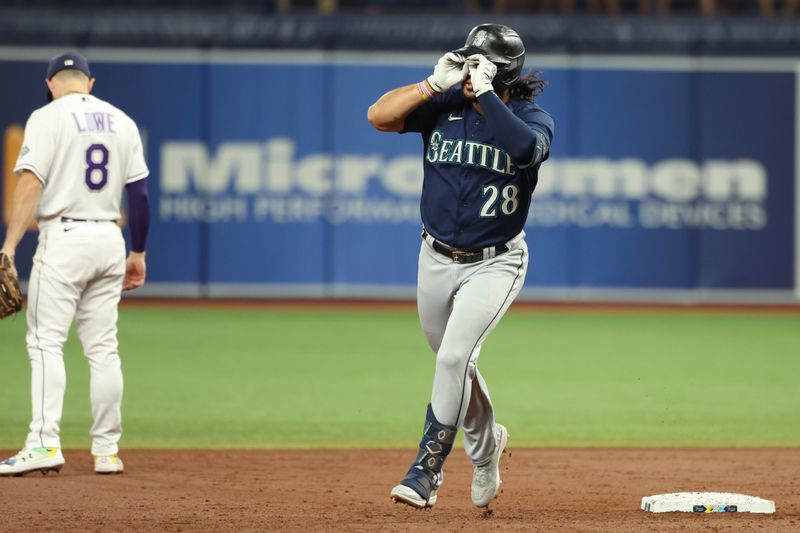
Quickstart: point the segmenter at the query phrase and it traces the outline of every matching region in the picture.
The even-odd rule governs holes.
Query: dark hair
[[[509,87],[510,95],[533,103],[535,97],[543,92],[546,82],[538,77],[543,73],[540,71],[532,71],[527,74],[522,76]]]

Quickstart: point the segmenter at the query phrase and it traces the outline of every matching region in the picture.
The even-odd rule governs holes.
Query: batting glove
[[[441,93],[461,82],[466,78],[467,70],[463,56],[452,52],[448,52],[439,58],[432,75],[427,78],[428,84],[437,92]]]
[[[492,84],[493,79],[497,71],[497,67],[483,55],[476,54],[468,57],[466,61],[468,68],[474,93],[479,97],[483,94],[489,91],[494,91]]]

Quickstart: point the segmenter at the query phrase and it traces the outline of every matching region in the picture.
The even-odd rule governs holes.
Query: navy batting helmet
[[[471,30],[466,40],[465,46],[453,52],[466,56],[477,54],[485,55],[489,60],[497,66],[497,72],[494,79],[494,83],[499,90],[507,88],[519,79],[524,61],[525,49],[521,39],[515,30],[503,25],[488,23],[477,26]]]

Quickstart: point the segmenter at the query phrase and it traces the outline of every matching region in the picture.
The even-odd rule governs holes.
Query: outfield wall
[[[420,136],[378,133],[366,123],[366,108],[384,91],[425,77],[438,53],[250,52],[86,49],[98,81],[94,93],[126,110],[142,127],[151,174],[150,187],[154,216],[148,256],[149,284],[143,294],[176,296],[413,297],[420,226],[418,202],[422,179]],[[555,117],[556,131],[551,160],[544,165],[527,229],[532,258],[523,298],[709,301],[794,301],[798,296],[798,165],[798,61],[790,59],[693,59],[682,57],[530,56],[526,64],[541,68],[550,85],[538,101]],[[5,217],[13,179],[8,170],[19,149],[19,129],[32,109],[44,103],[43,62],[58,50],[38,48],[0,48],[0,68],[13,83],[1,87],[0,127],[5,136],[3,204]],[[19,254],[20,269],[26,277],[35,244],[33,235],[24,241]]]

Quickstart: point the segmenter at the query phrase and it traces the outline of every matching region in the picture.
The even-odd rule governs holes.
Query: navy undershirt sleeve
[[[529,125],[514,114],[504,102],[492,91],[488,91],[478,98],[488,125],[494,135],[496,143],[520,166],[524,167],[538,163],[547,153],[549,146],[537,148],[537,143],[550,142],[542,135],[537,136],[537,132]],[[538,155],[539,160],[534,160],[534,155]]]
[[[147,186],[147,178],[128,183],[126,187],[128,199],[128,222],[131,234],[131,249],[135,252],[144,252],[145,250],[150,221],[150,211],[149,198]]]

